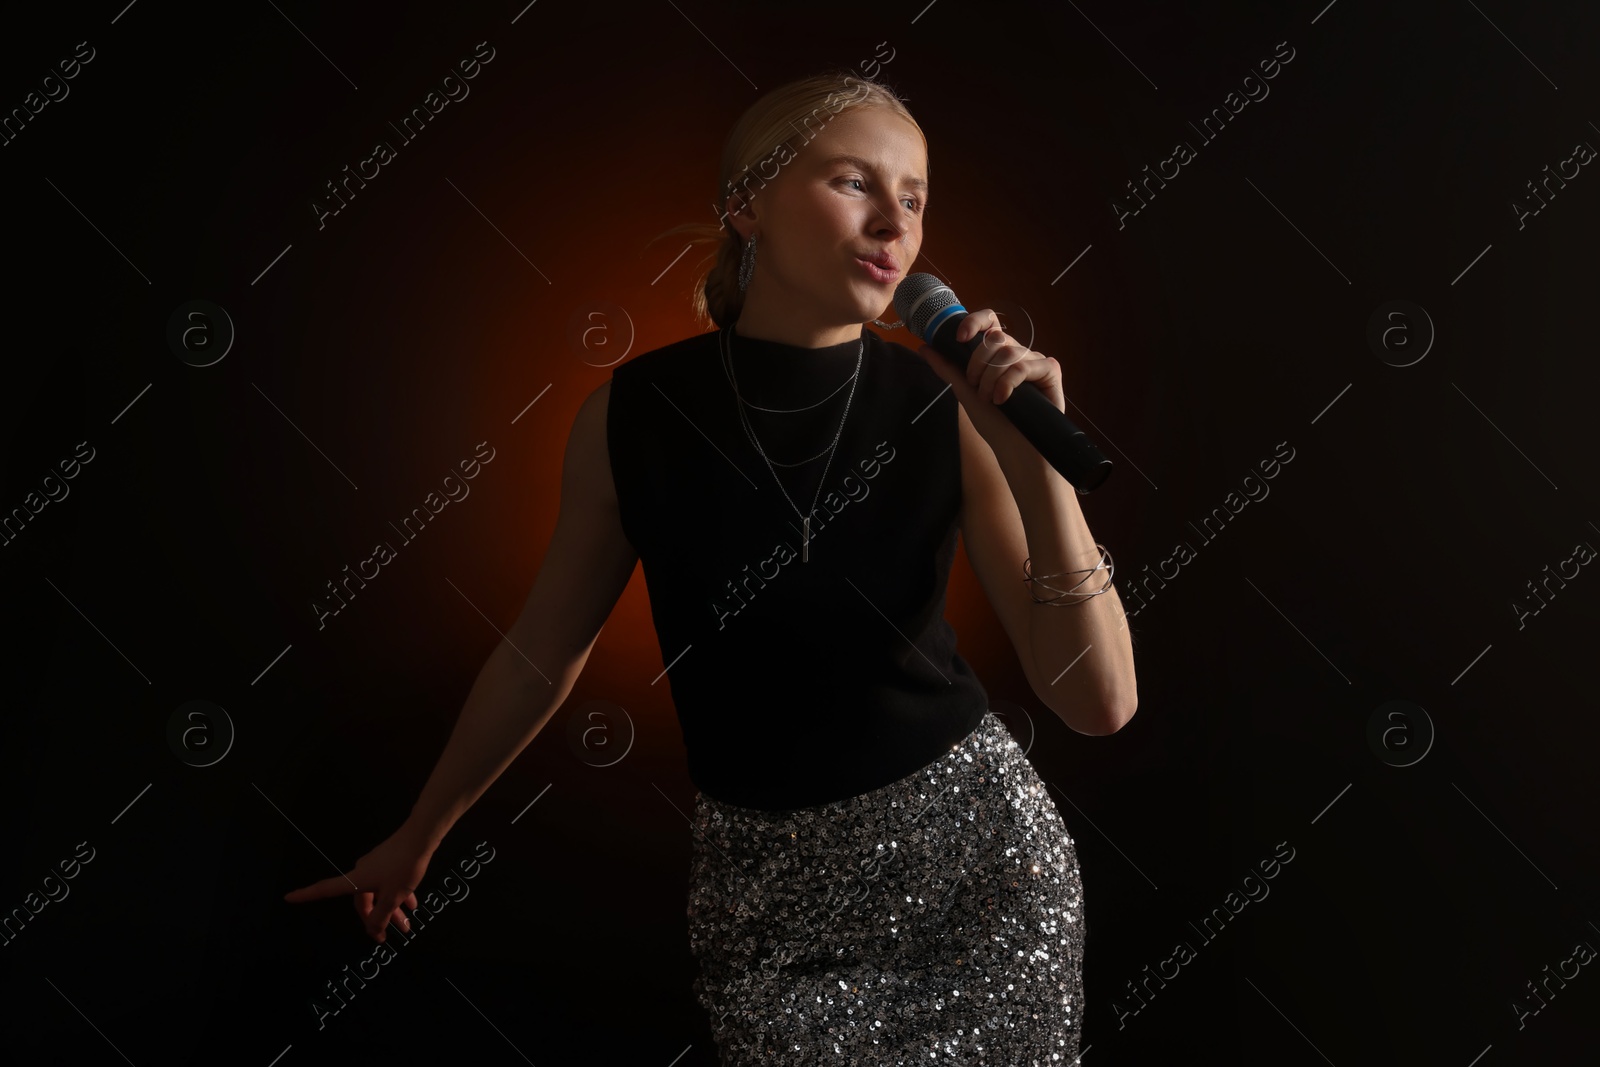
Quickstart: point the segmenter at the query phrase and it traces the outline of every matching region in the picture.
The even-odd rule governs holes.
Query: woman
[[[528,743],[565,699],[637,561],[641,562],[697,794],[687,912],[697,999],[708,1013],[723,1063],[911,1063],[938,1057],[1011,1065],[1073,1062],[1082,1016],[1083,899],[1074,845],[1049,795],[959,653],[942,608],[957,532],[1039,698],[1080,734],[1115,732],[1137,706],[1131,644],[1104,554],[1086,527],[1073,491],[994,406],[1027,380],[1065,410],[1059,364],[1007,337],[991,309],[968,314],[957,339],[986,334],[964,377],[924,345],[914,352],[864,328],[886,310],[921,248],[928,195],[926,140],[900,99],[884,85],[832,71],[789,84],[758,100],[735,125],[723,154],[717,225],[704,224],[721,247],[695,305],[718,329],[634,357],[581,405],[565,457],[560,522],[522,616],[479,673],[453,735],[405,824],[346,873],[287,894],[292,902],[349,892],[374,939],[391,920],[404,931],[428,860],[449,828]]]

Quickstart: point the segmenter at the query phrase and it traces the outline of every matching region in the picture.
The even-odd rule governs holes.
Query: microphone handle
[[[1051,466],[1082,495],[1100,486],[1110,474],[1113,465],[1080,430],[1030,380],[1017,386],[1006,400],[997,406]],[[984,336],[981,332],[964,343],[956,340],[956,330],[966,314],[947,315],[927,343],[964,375],[969,367],[973,353],[982,345]]]

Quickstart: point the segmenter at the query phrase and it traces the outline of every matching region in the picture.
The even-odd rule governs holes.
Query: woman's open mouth
[[[856,257],[856,262],[862,266],[875,281],[886,284],[895,282],[901,277],[898,269],[881,267],[867,260]]]

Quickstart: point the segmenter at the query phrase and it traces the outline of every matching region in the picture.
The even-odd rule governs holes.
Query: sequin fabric
[[[782,812],[735,807],[698,793],[695,801],[688,909],[690,947],[698,968],[692,987],[711,1024],[722,1067],[780,1063],[858,1067],[937,1063],[1024,1066],[1076,1064],[1083,1008],[1081,968],[1084,933],[1081,883],[1074,844],[1045,786],[1001,720],[987,711],[975,731],[930,765],[894,783],[843,801]]]

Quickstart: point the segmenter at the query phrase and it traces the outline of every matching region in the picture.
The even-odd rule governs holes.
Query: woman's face
[[[927,195],[926,151],[918,129],[895,112],[866,106],[826,117],[827,121],[763,189],[752,181],[751,212],[738,217],[741,234],[758,233],[756,265],[743,310],[758,319],[790,319],[802,313],[811,328],[846,327],[841,340],[853,339],[860,324],[891,311],[895,286],[909,274],[920,248]],[[884,252],[895,261],[892,274],[874,274],[858,258]]]

